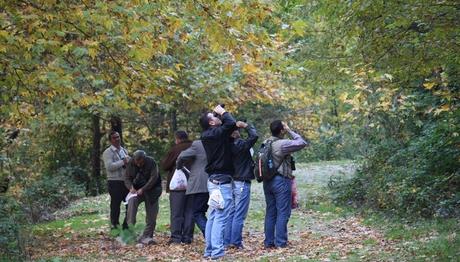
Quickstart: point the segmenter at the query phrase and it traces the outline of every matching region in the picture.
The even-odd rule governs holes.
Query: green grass
[[[456,218],[448,219],[421,219],[408,221],[407,219],[397,218],[391,218],[376,212],[372,213],[368,213],[364,215],[364,224],[378,228],[384,232],[386,239],[396,242],[401,251],[397,254],[385,254],[388,256],[394,257],[398,256],[417,261],[431,260],[442,261],[451,261],[460,256],[460,222]]]
[[[56,215],[63,218],[34,225],[31,230],[33,234],[43,236],[51,234],[62,234],[66,237],[76,233],[83,234],[87,236],[95,235],[103,231],[110,231],[110,235],[114,236],[119,235],[125,235],[127,239],[130,232],[121,232],[121,230],[110,230],[108,207],[109,199],[107,194],[96,197],[82,199],[76,202],[64,210],[59,211]],[[160,210],[157,221],[156,232],[169,232],[169,201],[166,194],[162,194],[160,198]],[[132,233],[140,234],[145,226],[145,213],[144,204],[141,203],[137,217],[137,222]],[[121,221],[125,209],[122,209]]]

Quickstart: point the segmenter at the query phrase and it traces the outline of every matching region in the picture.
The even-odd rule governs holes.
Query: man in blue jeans
[[[211,202],[217,194],[217,199],[220,204],[215,206],[210,205],[205,232],[206,245],[204,257],[210,257],[214,259],[224,256],[224,249],[223,236],[225,229],[225,224],[228,218],[229,212],[233,202],[232,193],[232,176],[234,172],[231,151],[231,139],[230,135],[236,128],[236,122],[230,113],[226,112],[223,106],[219,105],[214,108],[214,113],[204,113],[200,118],[200,124],[203,129],[201,136],[201,140],[207,156],[207,164],[205,170],[209,174],[209,179],[207,184]]]
[[[254,145],[258,138],[256,130],[253,126],[238,120],[237,125],[245,128],[248,134],[248,139],[242,139],[238,130],[236,130],[232,133],[232,137],[234,140],[232,144],[233,164],[235,171],[233,178],[233,190],[234,204],[230,212],[224,236],[224,245],[228,247],[232,246],[238,249],[243,248],[242,237],[242,231],[249,207],[250,199],[251,180],[255,180],[254,171],[254,162],[251,155],[250,150]]]
[[[272,135],[268,140],[272,140],[272,155],[274,163],[277,168],[278,174],[268,181],[263,180],[263,185],[266,204],[266,212],[264,229],[265,237],[264,244],[265,248],[286,247],[288,239],[287,226],[291,213],[291,184],[293,164],[292,153],[300,150],[307,146],[308,142],[304,140],[301,136],[291,130],[286,123],[279,120],[275,120],[270,124],[270,128]],[[283,139],[287,132],[293,139]]]

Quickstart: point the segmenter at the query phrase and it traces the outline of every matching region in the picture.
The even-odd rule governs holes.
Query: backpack
[[[272,146],[273,140],[268,140],[261,145],[256,155],[256,165],[254,171],[256,179],[259,182],[265,181],[269,181],[276,175],[280,173],[276,170],[281,166],[279,164],[276,168],[272,153]]]

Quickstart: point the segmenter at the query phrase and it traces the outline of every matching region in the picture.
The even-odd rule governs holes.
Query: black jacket
[[[146,156],[144,160],[144,165],[141,167],[136,166],[134,162],[134,158],[131,158],[128,163],[125,175],[125,185],[129,190],[133,185],[137,189],[142,188],[144,192],[152,191],[154,187],[161,186],[161,178],[159,175],[159,171],[157,165],[152,157]],[[143,181],[140,186],[136,186],[136,181]]]
[[[218,127],[212,127],[202,132],[201,138],[206,154],[208,162],[205,169],[211,178],[215,174],[220,174],[233,175],[234,172],[231,149],[231,139],[230,135],[236,127],[236,121],[230,113],[226,112],[222,115],[222,125]],[[221,179],[217,177],[213,177],[217,180]],[[218,181],[221,182],[228,182],[226,181]]]
[[[248,125],[246,129],[249,135],[247,139],[243,139],[239,138],[234,140],[231,148],[233,156],[233,163],[235,171],[233,179],[237,181],[249,181],[254,179],[254,162],[250,152],[250,148],[254,146],[258,138],[256,130],[252,125]]]

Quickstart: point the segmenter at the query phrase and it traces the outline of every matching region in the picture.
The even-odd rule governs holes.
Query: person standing
[[[232,176],[234,172],[231,150],[231,142],[230,134],[236,129],[236,122],[232,115],[226,111],[220,104],[214,108],[215,116],[212,112],[204,113],[200,118],[200,124],[203,130],[201,137],[208,161],[205,170],[209,175],[208,184],[208,191],[210,195],[210,204],[215,199],[219,204],[210,206],[205,232],[206,248],[205,247],[204,257],[211,257],[211,259],[216,259],[225,255],[224,249],[223,236],[230,209],[233,203],[232,190]]]
[[[182,243],[189,244],[192,242],[193,236],[194,224],[193,219],[192,206],[187,197],[185,190],[170,190],[170,185],[172,177],[176,168],[176,161],[179,154],[184,150],[190,147],[192,143],[188,138],[188,134],[184,131],[177,131],[175,134],[175,145],[170,149],[162,160],[160,165],[164,171],[168,172],[167,179],[166,190],[169,194],[170,206],[170,228],[171,234],[169,242],[171,244],[178,244]]]
[[[156,221],[159,209],[159,205],[158,201],[162,192],[161,179],[157,165],[152,157],[147,156],[145,152],[141,150],[134,151],[133,158],[128,163],[125,178],[125,186],[130,189],[130,193],[135,195],[128,200],[128,210],[127,221],[128,225],[135,225],[139,203],[145,202],[146,217],[146,225],[144,230],[138,241],[143,244],[154,244],[153,235],[156,225]]]
[[[264,244],[265,248],[282,248],[287,246],[288,237],[287,226],[291,213],[291,184],[293,164],[291,154],[302,149],[308,145],[308,142],[304,140],[301,136],[290,129],[287,124],[279,120],[275,120],[270,125],[270,130],[272,135],[268,140],[272,140],[272,155],[274,163],[277,168],[278,174],[268,181],[263,180],[263,186],[266,204],[266,211],[264,229],[265,237]],[[285,134],[289,134],[293,139],[284,139]]]
[[[233,131],[232,135],[233,141],[231,145],[231,149],[233,157],[233,164],[235,171],[233,178],[233,191],[234,203],[231,209],[226,227],[224,238],[224,245],[227,247],[232,246],[238,249],[243,248],[242,237],[242,232],[245,220],[249,209],[251,186],[251,180],[255,179],[254,172],[254,162],[252,158],[250,150],[254,145],[258,138],[256,130],[253,126],[239,120],[236,125],[247,130],[248,135],[248,139],[242,139],[238,130]]]
[[[207,221],[206,214],[208,207],[207,200],[208,202],[209,196],[207,185],[208,175],[205,170],[207,163],[206,153],[201,140],[195,140],[189,148],[180,153],[176,162],[176,168],[180,169],[185,165],[190,165],[190,172],[186,192],[187,197],[192,208],[193,219],[204,236],[205,236],[205,230]]]
[[[125,186],[124,181],[126,166],[130,158],[126,149],[121,146],[121,141],[119,133],[115,131],[111,131],[108,137],[111,144],[103,153],[103,160],[107,175],[107,184],[110,197],[110,215],[111,229],[117,229],[119,224],[120,208],[121,203],[125,198],[129,191]],[[122,226],[123,229],[127,229],[126,214]]]

